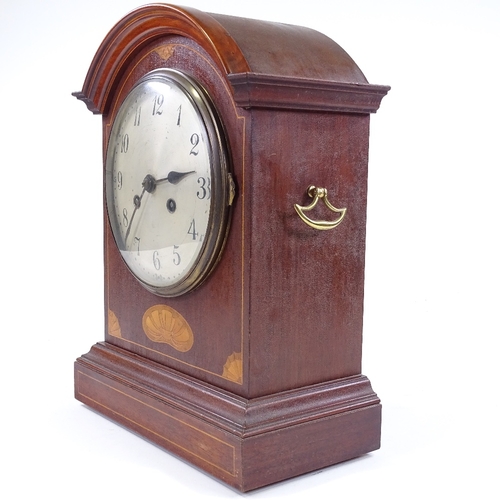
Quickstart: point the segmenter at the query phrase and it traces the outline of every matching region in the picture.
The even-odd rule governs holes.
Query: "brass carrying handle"
[[[337,227],[342,221],[345,215],[347,208],[338,209],[330,203],[327,197],[327,189],[313,186],[309,186],[307,193],[309,197],[314,198],[311,204],[305,207],[294,203],[294,207],[300,218],[309,226],[318,230],[328,230]],[[326,206],[334,213],[340,214],[339,218],[333,221],[318,220],[314,220],[306,216],[304,212],[312,210],[316,205],[320,199],[322,199]]]

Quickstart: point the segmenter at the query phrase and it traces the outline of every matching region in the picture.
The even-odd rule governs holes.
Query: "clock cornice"
[[[267,87],[270,80],[282,78],[291,82],[295,81],[294,85],[310,87],[304,81],[311,80],[316,88],[316,93],[323,91],[322,87],[331,83],[347,88],[353,87],[355,94],[370,92],[368,82],[359,68],[347,53],[330,38],[314,30],[280,23],[241,19],[236,17],[202,12],[196,9],[162,4],[150,4],[129,13],[114,26],[103,40],[89,68],[82,90],[73,94],[85,103],[94,114],[105,114],[114,89],[128,64],[135,55],[147,45],[157,40],[170,36],[183,36],[195,41],[205,50],[223,73],[239,87],[233,91],[241,93],[241,83],[246,80],[252,85],[256,78],[265,77]],[[375,94],[380,93],[380,89],[375,89]]]

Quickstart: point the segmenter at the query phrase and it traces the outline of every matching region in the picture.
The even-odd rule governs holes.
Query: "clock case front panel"
[[[369,113],[375,112],[389,87],[368,85],[360,70],[336,43],[308,29],[206,14],[170,6],[150,6],[131,13],[112,30],[97,53],[82,92],[77,94],[93,112],[103,113],[104,152],[116,109],[137,80],[154,68],[171,68],[186,72],[206,88],[217,109],[226,133],[232,175],[236,185],[231,225],[220,261],[210,277],[194,292],[175,298],[161,298],[144,290],[123,264],[105,216],[105,287],[107,324],[105,340],[75,362],[76,398],[243,492],[378,449],[380,441],[380,402],[361,370],[361,364]],[[309,185],[325,186],[331,203],[347,209],[345,220],[332,231],[316,231],[303,223],[292,206],[311,203],[306,193]],[[144,327],[144,317],[162,307],[169,321],[182,325],[154,337]],[[317,218],[332,218],[319,203]]]

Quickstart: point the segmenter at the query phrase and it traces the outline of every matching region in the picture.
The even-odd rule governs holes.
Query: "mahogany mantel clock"
[[[311,29],[205,13],[164,4],[141,7],[124,17],[105,37],[90,67],[82,91],[74,94],[103,118],[105,221],[105,339],[75,362],[76,398],[93,408],[239,490],[246,491],[364,454],[380,447],[381,403],[361,369],[361,358],[369,117],[390,87],[370,85],[350,57],[333,41]]]

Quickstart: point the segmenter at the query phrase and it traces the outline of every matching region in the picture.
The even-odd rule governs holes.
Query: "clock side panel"
[[[106,142],[116,110],[124,96],[143,75],[158,68],[169,68],[181,71],[195,79],[206,89],[214,104],[225,131],[231,173],[236,185],[236,195],[231,208],[231,221],[224,250],[213,272],[198,288],[184,295],[171,298],[160,297],[143,288],[126,267],[116,246],[107,217],[105,217],[105,285],[107,321],[106,341],[146,358],[241,395],[246,395],[248,379],[244,376],[247,350],[245,333],[247,329],[245,270],[244,220],[242,202],[244,197],[245,137],[247,128],[246,113],[235,107],[228,84],[202,48],[192,41],[178,36],[168,36],[144,48],[133,60],[117,88],[108,113],[104,118],[104,137]]]
[[[253,160],[251,174],[252,219],[251,223],[250,330],[250,393],[253,397],[359,374],[361,367],[368,148],[369,115],[283,111],[256,109],[253,113]],[[327,200],[337,208],[347,208],[343,221],[331,230],[312,229],[300,219],[293,205],[308,206],[313,201],[306,192],[310,185],[327,189]],[[340,218],[320,200],[314,209],[307,213],[310,218],[330,221]]]

